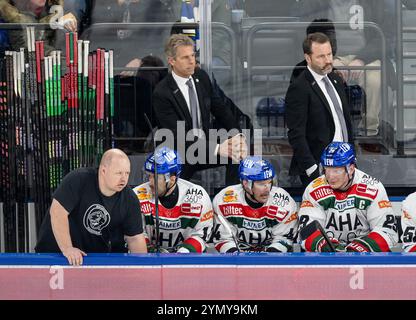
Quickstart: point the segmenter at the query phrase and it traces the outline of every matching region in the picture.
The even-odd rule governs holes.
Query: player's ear
[[[309,66],[310,63],[311,65],[311,60],[310,55],[305,53],[304,56],[305,59]]]
[[[248,187],[248,181],[246,180],[241,180],[241,182],[243,186],[244,187]]]

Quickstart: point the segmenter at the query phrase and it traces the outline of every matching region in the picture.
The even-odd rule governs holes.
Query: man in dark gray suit
[[[347,142],[352,140],[350,110],[345,92],[343,80],[333,72],[333,61],[332,50],[329,38],[324,33],[312,33],[307,36],[303,44],[304,57],[307,63],[307,69],[290,84],[286,96],[286,117],[289,142],[293,149],[293,156],[290,167],[289,174],[299,176],[304,187],[320,175],[319,170],[319,161],[321,153],[328,144],[333,141],[342,141]]]
[[[223,104],[223,100],[214,92],[212,84],[207,74],[203,70],[196,67],[196,63],[193,40],[184,35],[174,34],[169,39],[166,45],[165,50],[171,71],[156,87],[153,96],[153,107],[157,125],[161,129],[168,129],[173,133],[176,146],[168,145],[172,149],[182,151],[178,144],[185,144],[185,155],[182,154],[185,163],[182,175],[183,179],[190,179],[196,171],[224,164],[224,158],[231,158],[234,164],[227,166],[226,184],[239,183],[237,163],[247,155],[247,146],[244,135],[238,134],[240,130],[238,119],[230,108]],[[213,140],[208,131],[212,128],[211,121],[212,115],[222,127],[228,131],[234,129],[235,134],[224,141]],[[183,141],[185,137],[180,137],[179,131],[184,124],[185,135],[193,130],[195,139],[191,141]],[[199,148],[196,155],[187,152],[195,142],[205,146],[203,149]],[[180,120],[182,124],[178,127]]]

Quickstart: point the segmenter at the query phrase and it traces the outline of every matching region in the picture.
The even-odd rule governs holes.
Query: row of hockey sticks
[[[0,198],[5,212],[13,212],[16,204],[16,217],[26,219],[24,202],[35,202],[38,226],[50,203],[52,193],[59,184],[64,175],[75,168],[97,164],[103,152],[112,146],[112,121],[114,109],[113,78],[113,52],[99,49],[89,54],[89,41],[78,40],[75,33],[67,34],[67,44],[65,56],[55,50],[47,57],[44,53],[44,42],[34,40],[34,28],[29,27],[27,31],[28,47],[17,52],[7,51],[0,61],[0,179],[1,187]],[[14,223],[20,226],[27,226],[27,220]],[[11,251],[20,250],[15,246],[8,246]],[[66,57],[66,63],[61,62]]]

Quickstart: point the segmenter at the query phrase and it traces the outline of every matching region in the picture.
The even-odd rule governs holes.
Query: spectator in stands
[[[175,7],[176,1],[171,0],[167,1],[163,0],[102,0],[95,1],[92,11],[91,23],[113,23],[115,24],[107,29],[96,29],[93,34],[87,36],[97,37],[97,41],[101,41],[110,42],[115,51],[115,61],[118,66],[124,66],[130,68],[137,68],[141,65],[140,58],[149,55],[163,57],[163,44],[170,34],[170,26],[157,26],[147,27],[125,28],[117,27],[117,23],[156,23],[173,22],[177,20],[178,14]]]
[[[236,131],[240,129],[239,119],[234,116],[230,108],[226,107],[218,95],[214,94],[212,84],[208,76],[202,69],[196,68],[196,64],[194,48],[194,43],[187,35],[173,34],[166,44],[165,51],[171,71],[156,87],[153,96],[153,106],[156,119],[159,129],[168,129],[173,133],[176,146],[183,144],[185,151],[171,146],[172,149],[177,149],[186,153],[183,175],[184,179],[190,179],[196,171],[218,166],[228,162],[227,157],[238,163],[247,153],[247,146],[244,135],[231,133],[230,129]],[[228,132],[234,136],[218,144],[218,138],[210,137],[209,129],[212,128],[210,119],[211,115],[215,117]],[[227,165],[227,173],[226,184],[238,183],[238,166],[231,163]],[[195,139],[192,141],[183,141],[184,137],[179,137],[178,125],[181,126],[180,121],[184,122],[185,134],[190,134]],[[196,150],[194,143],[200,146]]]
[[[285,16],[289,17],[297,14],[293,12],[293,6],[296,1],[290,0],[244,0],[244,7],[246,14],[250,17],[281,17]]]
[[[133,189],[139,199],[143,216],[143,224],[145,228],[145,235],[149,252],[157,252],[157,241],[159,241],[159,248],[161,252],[170,252],[187,253],[192,252],[201,253],[206,251],[206,242],[211,232],[213,224],[213,214],[211,200],[206,191],[200,186],[179,178],[181,172],[182,162],[177,152],[166,147],[161,147],[147,157],[143,168],[148,176],[149,181]],[[159,221],[156,220],[155,208],[156,188],[155,183],[157,187]],[[159,224],[159,233],[157,236],[155,226]]]
[[[344,82],[333,70],[332,50],[329,37],[322,33],[314,33],[308,35],[303,43],[304,56],[307,62],[307,67],[289,87],[285,99],[286,104],[285,115],[287,123],[289,142],[293,149],[293,155],[289,171],[289,175],[299,175],[304,187],[320,175],[319,168],[319,159],[325,147],[332,141],[352,141],[352,132],[350,116],[350,107],[345,92]]]
[[[78,22],[77,27],[78,25],[78,30],[79,34],[82,34],[83,30],[88,27],[91,23],[91,13],[95,0],[64,0],[64,11],[73,13]]]
[[[131,189],[126,188],[130,172],[130,161],[124,152],[118,149],[110,149],[103,154],[98,171],[93,168],[82,168],[74,170],[66,176],[54,194],[52,203],[49,212],[45,217],[40,228],[38,240],[35,251],[47,253],[62,252],[71,265],[81,265],[87,253],[127,252],[126,241],[130,253],[146,253],[146,247],[139,204]]]
[[[346,23],[348,26],[341,26],[337,27],[337,56],[335,56],[333,64],[343,73],[344,77],[348,84],[358,84],[365,90],[367,99],[366,107],[366,112],[359,126],[363,135],[372,136],[377,135],[380,121],[379,116],[381,105],[381,74],[379,69],[363,71],[360,67],[381,67],[382,53],[382,40],[377,30],[364,22],[373,22],[381,26],[381,29],[387,32],[394,32],[390,26],[385,27],[386,23],[390,23],[390,21],[386,21],[383,4],[376,0],[300,0],[297,1],[298,9],[296,10],[303,20],[310,21],[317,17],[326,17],[337,23]],[[386,66],[388,75],[392,77],[389,81],[391,84],[394,80],[394,72],[391,62],[387,59]],[[348,70],[349,67],[356,68]]]
[[[212,237],[217,251],[221,253],[229,253],[239,251],[247,251],[288,252],[293,251],[293,240],[296,236],[298,227],[297,214],[297,205],[290,195],[283,189],[278,187],[275,182],[275,169],[269,161],[256,156],[250,156],[241,161],[239,168],[240,183],[225,188],[216,195],[213,201],[213,205],[215,216],[215,230]]]
[[[9,49],[10,44],[9,39],[8,33],[7,30],[0,29],[0,53],[4,53],[5,50]],[[0,19],[0,24],[6,22],[2,19]]]
[[[157,84],[167,75],[167,71],[158,69],[158,70],[145,71],[145,70],[139,71],[137,75],[142,78],[148,80],[151,86],[152,90],[153,91]],[[164,63],[163,62],[159,57],[149,55],[144,57],[141,60],[141,67],[147,67],[152,68],[150,67],[155,67],[159,68],[164,67]]]
[[[389,252],[398,242],[397,228],[394,213],[385,189],[381,182],[356,168],[356,158],[352,144],[341,142],[333,142],[324,149],[321,158],[321,164],[325,173],[309,184],[304,192],[299,212],[299,231],[302,249],[309,251],[323,252],[328,251],[375,252]]]
[[[0,0],[0,16],[6,23],[49,23],[57,21],[68,31],[77,31],[77,21],[74,15],[71,12],[66,14],[58,20],[59,16],[57,13],[50,14],[49,11],[55,5],[62,6],[64,0],[49,0],[48,2],[45,0],[18,0],[12,1],[4,0]],[[22,47],[26,47],[26,35],[25,31],[17,30],[10,30],[9,35],[11,48],[14,50],[18,50]],[[46,29],[45,32],[37,29],[36,38],[38,40],[46,40],[45,53],[48,54],[53,50],[53,46],[55,34],[54,30],[50,29]]]

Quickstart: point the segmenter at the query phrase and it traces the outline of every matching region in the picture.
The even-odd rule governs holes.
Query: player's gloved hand
[[[181,246],[179,246],[176,252],[177,253],[190,253],[190,250],[185,247]]]
[[[157,247],[153,244],[151,244],[147,246],[148,253],[157,253]],[[169,253],[169,251],[161,247],[159,247],[159,252],[162,253]]]
[[[360,243],[356,241],[353,241],[347,245],[345,249],[346,249],[347,252],[361,252],[359,253],[366,252],[370,252],[370,250]]]
[[[234,253],[238,252],[238,251],[237,247],[232,247],[225,252],[226,253]]]
[[[345,252],[345,246],[347,245],[340,243],[337,239],[333,238],[330,238],[331,242],[335,248],[335,251],[338,252]]]
[[[267,247],[265,251],[268,252],[280,253],[281,251],[274,247]]]
[[[335,249],[335,252],[345,252],[345,245],[340,243],[336,238],[330,238],[330,240]],[[331,252],[330,246],[327,244],[325,240],[323,240],[323,243],[322,243],[320,252]]]

